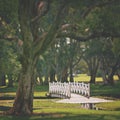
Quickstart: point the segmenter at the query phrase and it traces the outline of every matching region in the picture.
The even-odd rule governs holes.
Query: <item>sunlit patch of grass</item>
[[[86,74],[79,74],[74,77],[74,81],[79,82],[89,82],[90,80],[90,76],[89,76]],[[96,77],[96,82],[102,82],[103,81],[101,77]]]
[[[74,77],[74,81],[79,82],[88,82],[90,80],[90,76],[87,76],[87,74],[78,74],[78,75]]]
[[[34,96],[37,97],[45,97],[47,93],[47,91],[42,91],[44,92],[34,92]]]
[[[57,102],[55,101],[59,99],[45,99],[41,100],[42,99],[36,99],[38,100],[34,100],[34,108],[36,109],[37,108],[41,108],[38,110],[43,109],[41,110],[45,109],[46,112],[46,109],[52,109],[50,110],[55,109],[59,109],[57,108],[62,109],[70,109],[77,108],[78,109],[82,106],[79,104],[71,104],[59,103],[55,103]]]
[[[91,110],[82,109],[80,104],[70,104],[60,103],[56,103],[55,100],[51,99],[52,100],[45,99],[47,100],[35,100],[34,103],[34,112],[41,113],[41,112],[46,113],[46,112],[57,113],[67,113],[71,114],[69,113],[75,114],[79,114],[83,113],[81,114],[95,113],[99,114],[99,113],[103,114],[104,113],[109,114],[108,111],[111,112],[109,111],[113,110],[117,112],[118,110],[120,114],[119,107],[120,109],[120,101],[117,101],[109,103],[101,103],[97,105],[97,107],[101,107],[106,108],[105,111],[101,111]],[[112,107],[113,106],[115,107]]]
[[[6,88],[6,86],[0,86],[0,89],[2,89]]]
[[[55,101],[51,99],[52,100],[39,100],[35,102],[34,103],[34,112],[39,113],[39,112],[44,114],[47,113],[55,114],[59,116],[54,116],[54,115],[52,116],[51,120],[53,119],[55,120],[56,118],[57,117],[57,120],[71,120],[75,119],[76,120],[81,120],[79,119],[84,120],[84,119],[87,120],[97,120],[101,118],[102,115],[102,120],[108,120],[109,118],[113,118],[109,120],[118,120],[120,119],[116,119],[120,117],[120,111],[114,111],[104,110],[106,111],[102,110],[90,110],[82,109],[80,104],[71,104],[59,103],[55,103]],[[110,117],[107,117],[108,116]]]
[[[74,81],[79,82],[89,82],[90,80],[90,76],[89,76],[86,74],[78,74],[74,77]],[[96,82],[103,82],[103,81],[102,77],[96,77]],[[118,80],[118,76],[115,75],[114,78],[114,80]]]
[[[8,92],[10,93],[5,92],[7,93],[2,93],[1,92],[0,97],[15,97],[16,93],[14,92]]]
[[[105,110],[116,111],[120,111],[120,101],[115,101],[111,102],[105,103],[100,103],[96,105],[97,107],[102,109]]]
[[[114,80],[119,80],[118,76],[116,75],[114,75],[113,79],[114,77]]]

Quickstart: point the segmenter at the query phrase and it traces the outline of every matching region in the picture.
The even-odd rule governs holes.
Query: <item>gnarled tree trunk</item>
[[[32,113],[33,111],[33,97],[34,83],[33,70],[31,65],[28,65],[28,69],[26,69],[23,73],[22,71],[21,76],[19,82],[19,86],[17,91],[15,100],[13,106],[13,107],[10,111],[9,110],[10,114],[23,115],[27,115]]]
[[[34,82],[34,76],[36,64],[39,57],[50,45],[53,41],[56,35],[57,30],[59,29],[59,25],[61,24],[61,17],[63,17],[64,11],[65,6],[60,6],[57,13],[55,17],[54,23],[50,28],[46,34],[44,33],[43,33],[40,38],[40,34],[38,34],[38,22],[37,22],[33,20],[37,20],[43,16],[43,13],[46,12],[47,6],[49,2],[50,1],[39,1],[39,3],[37,7],[42,7],[39,11],[40,13],[35,16],[36,14],[33,13],[35,5],[36,0],[19,0],[19,20],[21,29],[21,33],[23,44],[22,42],[21,61],[22,69],[21,74],[19,80],[19,84],[15,100],[13,106],[8,112],[8,114],[21,115],[28,115],[32,114],[33,110],[33,100]]]
[[[90,77],[90,83],[91,83],[95,84],[96,80],[96,76],[99,64],[99,60],[97,56],[94,56],[94,57],[87,59],[85,59],[86,62],[88,66]]]
[[[19,85],[17,91],[15,100],[13,106],[8,112],[9,114],[22,115],[20,114],[25,115],[25,114],[27,115],[31,114],[33,110],[33,97],[34,79],[34,73],[37,57],[34,57],[34,53],[33,52],[34,50],[33,45],[33,41],[34,41],[31,29],[30,17],[31,13],[30,14],[31,8],[31,2],[28,0],[19,0],[19,19],[21,30],[23,44],[22,46],[21,57],[21,61],[22,69],[19,80]]]

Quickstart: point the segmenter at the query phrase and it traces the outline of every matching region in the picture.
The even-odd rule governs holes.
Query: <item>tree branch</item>
[[[74,33],[61,33],[57,35],[57,38],[68,38],[66,37],[77,40],[78,41],[84,42],[92,38],[93,36],[93,34],[91,34],[87,36],[79,36]]]
[[[50,0],[44,1],[43,0],[41,1],[38,3],[37,3],[35,7],[36,7],[35,10],[36,8],[35,13],[36,11],[36,16],[33,18],[32,18],[31,22],[36,22],[37,21],[48,12],[50,5]]]
[[[0,39],[2,39],[10,41],[15,41],[19,39],[17,36],[9,36],[3,35],[5,36],[0,36]]]
[[[113,5],[114,4],[118,5],[119,4],[116,4],[120,2],[116,0],[110,0],[106,2],[97,3],[93,5],[88,7],[81,15],[82,18],[85,18],[94,8],[99,7],[99,8],[102,7],[109,5]]]
[[[118,33],[114,33],[100,32],[94,32],[92,33],[87,36],[81,36],[83,35],[79,36],[74,33],[60,33],[56,36],[59,38],[63,38],[61,37],[66,38],[64,37],[68,38],[66,37],[77,40],[78,41],[84,42],[89,40],[92,39],[102,37],[107,37],[105,38],[110,37],[120,38],[120,34]]]
[[[53,24],[49,30],[50,31],[43,36],[45,37],[41,37],[43,38],[39,40],[37,45],[33,46],[35,47],[35,55],[40,54],[38,53],[43,53],[51,44],[54,40],[57,34],[57,32],[59,29],[59,27],[63,19],[63,14],[65,18],[65,9],[68,7],[64,4],[66,3],[64,1],[58,10],[58,12],[56,16],[55,20]]]

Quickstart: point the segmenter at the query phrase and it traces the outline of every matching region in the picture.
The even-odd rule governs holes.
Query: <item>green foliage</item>
[[[102,25],[104,26],[104,31],[110,31],[111,33],[118,32],[120,29],[120,15],[119,14],[120,10],[120,6],[119,5],[114,7],[113,6],[105,8],[104,8],[102,13],[100,17]]]
[[[18,61],[17,55],[14,47],[12,43],[8,41],[2,40],[0,42],[0,69],[1,67],[0,72],[2,74],[9,75],[10,74],[14,76],[15,77],[17,77],[18,73],[20,72],[21,66],[19,62]]]
[[[104,44],[100,41],[102,40],[96,39],[89,41],[85,43],[85,47],[86,45],[85,50],[85,57],[89,58],[88,59],[95,56],[100,56],[102,51],[103,45]]]
[[[120,44],[120,39],[118,38],[119,39],[114,39],[113,44],[113,50],[112,48],[114,55],[115,53],[116,58],[118,56],[120,56],[120,46],[119,48]]]
[[[9,24],[16,22],[14,21],[18,20],[18,0],[9,0],[11,1],[5,0],[1,0],[0,3],[0,18],[1,18],[8,23],[11,23]]]
[[[104,32],[113,33],[118,33],[118,32],[120,29],[120,17],[119,12],[120,8],[119,8],[120,6],[118,5],[114,6],[110,6],[99,8],[95,7],[97,8],[93,9],[93,12],[92,10],[90,14],[89,14],[84,22],[85,26],[87,27],[92,31]]]

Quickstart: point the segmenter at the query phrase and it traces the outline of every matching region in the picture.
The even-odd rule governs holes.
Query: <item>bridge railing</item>
[[[70,84],[71,88],[71,92],[74,93],[80,94],[84,96],[89,98],[90,96],[90,83],[82,83],[84,82],[80,83],[76,82],[71,82]]]
[[[68,83],[54,82],[53,83],[49,83],[49,94],[53,97],[62,97],[60,98],[65,97],[70,98],[71,97],[71,93],[70,86]]]
[[[52,82],[54,83],[49,83],[49,94],[53,97],[65,97],[70,98],[71,97],[71,93],[75,93],[80,94],[84,96],[89,98],[90,96],[90,84],[89,83],[85,83],[81,82],[83,83],[73,82],[66,83],[56,82]]]

